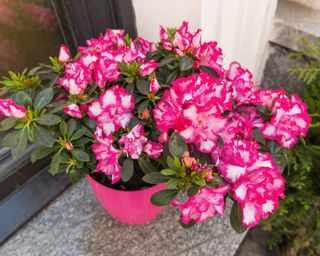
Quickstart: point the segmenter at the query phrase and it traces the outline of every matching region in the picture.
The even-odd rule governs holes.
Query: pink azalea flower
[[[232,62],[228,71],[226,71],[226,77],[228,80],[228,86],[232,90],[234,99],[238,102],[241,103],[251,103],[256,100],[256,93],[258,89],[255,85],[253,81],[253,77],[250,71],[246,69],[246,70],[242,68],[240,64],[237,62]]]
[[[70,60],[70,52],[68,48],[67,49],[66,45],[61,45],[60,47],[58,59],[61,63],[64,63]]]
[[[66,66],[64,76],[58,80],[59,85],[68,91],[72,95],[79,95],[83,93],[87,87],[90,81],[91,77],[91,70],[78,61],[73,61],[75,62],[68,63]]]
[[[80,58],[79,61],[82,64],[87,67],[91,70],[93,70],[96,66],[97,60],[98,62],[99,57],[98,55],[94,53],[89,52],[87,53],[83,53]]]
[[[273,105],[274,100],[280,95],[284,94],[285,92],[285,90],[283,88],[274,90],[271,90],[267,88],[260,90],[257,91],[256,96],[257,94],[256,99],[257,97],[255,104],[258,105],[266,107],[266,108],[271,110]]]
[[[122,137],[119,141],[119,144],[123,146],[123,152],[128,155],[133,159],[137,159],[140,157],[143,150],[148,140],[145,133],[144,132],[143,126],[139,123],[126,135]]]
[[[162,42],[161,44],[164,49],[168,51],[171,51],[173,47],[171,43],[169,42]]]
[[[2,115],[8,117],[13,117],[19,119],[25,117],[27,113],[27,111],[25,108],[25,107],[18,105],[11,99],[0,99],[0,115]]]
[[[200,151],[208,153],[215,149],[217,140],[219,139],[219,134],[223,132],[229,123],[228,118],[221,115],[224,110],[229,110],[232,105],[230,96],[227,92],[225,82],[217,80],[204,73],[200,73],[188,77],[175,80],[170,88],[165,92],[163,97],[159,102],[154,110],[154,117],[157,127],[160,132],[167,132],[172,129],[180,134],[189,143],[194,143]],[[161,142],[162,138],[158,138]]]
[[[274,101],[272,109],[272,117],[270,122],[265,123],[261,130],[263,135],[267,138],[272,140],[276,140],[280,145],[286,148],[292,148],[296,144],[298,140],[298,136],[306,136],[311,120],[310,116],[308,114],[307,109],[307,105],[296,95],[293,93],[289,99],[286,95],[280,94]]]
[[[221,187],[215,188],[202,187],[199,193],[193,196],[189,197],[187,202],[182,203],[175,200],[172,201],[172,205],[179,208],[181,212],[181,223],[188,224],[192,219],[196,222],[203,222],[213,217],[217,214],[223,216],[225,207],[224,199],[225,195],[230,189],[230,185],[222,185]]]
[[[83,117],[81,111],[80,107],[76,104],[72,103],[74,104],[71,104],[65,107],[64,110],[65,113],[73,117],[81,119]]]
[[[105,173],[107,175],[111,175],[112,177],[112,184],[116,183],[117,182],[121,179],[121,167],[119,163],[118,164],[118,159],[121,154],[121,152],[113,147],[111,144],[94,144],[92,148],[92,149],[96,156],[96,158],[98,162],[96,169],[96,171]]]
[[[165,28],[160,25],[160,37],[161,41],[167,41],[169,38],[168,34]]]
[[[208,42],[210,43],[205,43],[201,45],[196,49],[195,50],[195,55],[198,61],[198,65],[201,66],[207,66],[211,68],[216,71],[219,75],[221,77],[223,77],[224,71],[222,64],[223,58],[223,56],[221,48],[217,47],[217,42]]]
[[[241,176],[236,182],[233,188],[234,195],[233,196],[239,203],[242,209],[243,216],[242,223],[244,227],[252,227],[258,224],[261,218],[266,218],[277,209],[279,202],[278,203],[279,197],[284,199],[284,193],[283,195],[285,179],[280,175],[280,172],[273,160],[271,155],[267,153],[259,157],[270,163],[271,161],[271,166],[259,166],[256,168],[249,170],[246,175]]]
[[[163,151],[163,145],[159,143],[153,142],[149,140],[148,141],[145,145],[143,151],[147,153],[148,156],[152,159],[158,159],[161,155]]]
[[[141,156],[142,152],[146,152],[149,157],[153,159],[156,159],[160,157],[163,150],[163,146],[159,143],[153,142],[148,140],[144,131],[144,130],[143,126],[139,123],[126,135],[120,138],[119,143],[119,145],[123,146],[123,153],[127,154],[127,156],[129,156],[133,159],[137,159]]]
[[[141,37],[138,37],[137,41],[144,54],[151,53],[157,50],[155,43],[149,41]]]
[[[156,78],[152,78],[150,85],[150,89],[149,92],[152,93],[157,93],[161,88],[161,87]]]
[[[98,124],[103,130],[106,135],[112,134],[120,128],[125,128],[130,121],[133,115],[132,112],[134,108],[134,97],[123,88],[115,85],[100,95],[100,98],[93,101],[89,104],[88,110],[88,114],[90,118],[97,121]]]
[[[147,62],[143,64],[140,66],[140,70],[139,73],[141,77],[146,76],[150,74],[155,70],[157,69],[158,65],[157,61],[152,60],[152,61]]]
[[[266,167],[272,167],[272,163],[270,159],[264,159],[263,156],[258,153],[258,144],[252,140],[248,141],[242,140],[233,140],[233,141],[225,145],[221,151],[219,160],[218,169],[222,175],[226,180],[230,182],[234,182],[240,177],[244,175],[249,171],[256,168],[265,166]]]
[[[100,58],[96,67],[94,71],[94,79],[101,89],[104,88],[106,83],[108,82],[112,82],[118,79],[120,75],[120,71],[119,71],[117,63],[115,61],[107,59],[108,58]]]

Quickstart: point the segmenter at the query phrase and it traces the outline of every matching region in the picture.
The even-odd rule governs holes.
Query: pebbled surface
[[[229,223],[230,203],[228,206],[224,217],[217,217],[206,223],[197,225],[191,229],[183,229],[178,222],[179,214],[175,209],[168,207],[158,219],[146,225],[140,226],[127,226],[112,219],[97,202],[86,180],[82,180],[65,192],[5,243],[0,247],[0,255],[5,256],[43,256],[59,256],[63,255],[92,256],[106,255],[111,256],[144,256],[199,255],[213,255],[217,256],[234,255],[245,234],[240,235],[233,231]]]

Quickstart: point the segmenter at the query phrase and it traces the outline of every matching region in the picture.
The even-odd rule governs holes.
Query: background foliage
[[[286,152],[287,163],[287,167],[283,173],[286,179],[286,199],[281,202],[277,211],[266,220],[263,223],[264,228],[271,231],[271,238],[269,241],[270,247],[278,244],[284,246],[286,255],[320,255],[320,155],[320,124],[319,120],[320,114],[320,39],[316,46],[306,40],[302,40],[305,47],[304,51],[291,54],[291,57],[298,59],[306,59],[307,65],[297,65],[289,70],[290,74],[296,76],[298,80],[302,82],[301,86],[305,88],[302,98],[308,105],[309,113],[313,120],[306,140],[306,144],[299,144],[293,150]]]

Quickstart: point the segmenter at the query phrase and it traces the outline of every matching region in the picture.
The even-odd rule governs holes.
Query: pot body
[[[88,175],[87,174],[87,179],[93,191],[98,199],[100,203],[111,216],[120,222],[133,225],[146,224],[154,219],[164,210],[164,206],[156,206],[152,204],[150,200],[153,194],[164,189],[166,185],[164,183],[153,186],[149,188],[144,189],[135,191],[124,191],[112,189],[105,186],[101,184]]]

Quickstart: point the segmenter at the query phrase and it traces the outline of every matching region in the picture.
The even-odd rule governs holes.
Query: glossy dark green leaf
[[[38,146],[32,151],[31,156],[31,162],[33,163],[40,159],[41,159],[49,155],[53,152],[53,149],[51,148],[46,147],[41,145]]]
[[[148,95],[150,88],[150,82],[148,80],[144,79],[137,79],[136,83],[136,87],[139,92],[144,95]]]
[[[230,215],[230,222],[233,229],[238,233],[242,233],[246,231],[246,229],[243,225],[242,227],[242,211],[240,206],[238,202],[235,201],[232,207]]]
[[[200,187],[198,186],[193,186],[187,190],[187,193],[189,197],[194,195],[198,193],[200,191]]]
[[[68,133],[67,135],[69,139],[71,136],[75,131],[78,127],[77,128],[77,124],[75,120],[74,119],[70,119],[67,123],[68,129]]]
[[[17,134],[17,143],[12,145],[11,148],[11,154],[13,159],[17,159],[23,155],[23,153],[25,153],[27,147],[28,139],[28,133],[27,128],[22,128],[24,129],[19,130]]]
[[[37,125],[35,127],[35,135],[37,143],[38,143],[44,146],[51,147],[53,146],[55,139],[51,133],[46,129],[41,126]]]
[[[145,100],[147,101],[143,101],[142,104],[141,102],[137,108],[138,113],[140,114],[146,110],[148,109],[149,105],[150,105],[149,100]]]
[[[75,131],[72,135],[70,139],[70,141],[76,140],[80,138],[86,133],[86,129],[84,128],[79,128],[79,129]]]
[[[170,203],[177,195],[179,191],[176,189],[167,189],[160,191],[154,194],[151,198],[152,205],[153,204],[159,206],[165,205]]]
[[[84,162],[89,161],[90,159],[88,154],[83,150],[76,148],[71,151],[71,152],[74,157],[78,160]]]
[[[57,115],[51,114],[45,114],[40,117],[35,119],[35,121],[39,124],[46,126],[53,126],[59,124],[61,122],[61,118]]]
[[[194,60],[190,57],[186,55],[181,58],[180,58],[179,62],[179,66],[181,71],[186,71],[192,69],[192,68],[194,64]]]
[[[171,72],[166,78],[165,84],[168,84],[169,85],[175,80],[179,77],[180,73],[180,71],[179,70],[175,70]]]
[[[63,136],[67,136],[68,128],[67,123],[64,121],[62,121],[59,126],[59,130],[61,135]]]
[[[267,140],[266,145],[269,152],[273,155],[279,153],[282,148],[276,141],[271,140]]]
[[[179,159],[182,157],[183,153],[187,151],[188,150],[187,145],[184,140],[182,136],[176,133],[172,133],[169,140],[169,150],[172,155],[178,157]]]
[[[70,182],[73,183],[75,183],[79,181],[81,177],[78,172],[74,169],[71,169],[68,174]]]
[[[220,75],[214,70],[210,67],[208,66],[200,66],[199,69],[204,72],[215,78],[220,79]]]
[[[52,88],[48,88],[41,91],[38,94],[35,99],[34,104],[34,109],[39,111],[40,110],[44,108],[46,106],[52,101],[53,97],[53,90]]]
[[[5,118],[1,123],[0,127],[0,131],[6,131],[12,128],[17,124],[17,120],[15,118],[9,117],[10,118]]]
[[[134,172],[134,167],[133,160],[131,158],[127,158],[122,165],[122,173],[121,171],[122,180],[125,182],[129,181],[132,177]]]
[[[55,175],[59,173],[59,166],[61,161],[60,154],[58,151],[52,158],[50,166],[49,171],[52,175]]]
[[[14,100],[18,105],[25,106],[31,106],[32,104],[32,99],[27,93],[23,91],[20,91],[15,94]]]
[[[145,183],[153,184],[157,184],[161,183],[166,182],[171,178],[169,177],[167,177],[156,171],[157,172],[152,172],[148,173],[143,177],[143,181],[147,182]]]
[[[193,220],[190,220],[188,224],[186,224],[180,221],[180,225],[184,228],[187,229],[192,227],[197,223]]]
[[[138,161],[139,164],[142,170],[145,174],[152,172],[156,172],[158,171],[156,167],[154,166],[152,162],[148,161],[148,160],[143,158],[139,158]]]

